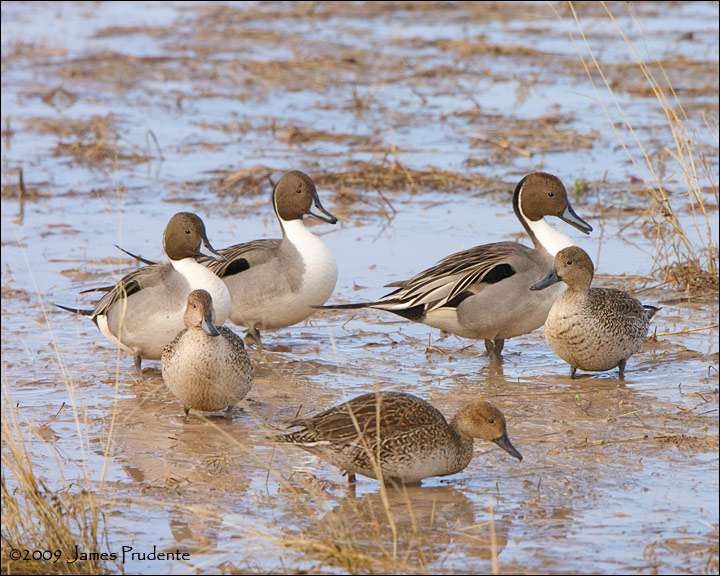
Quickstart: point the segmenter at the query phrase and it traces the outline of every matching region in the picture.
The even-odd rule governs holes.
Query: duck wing
[[[391,283],[385,286],[398,288],[369,306],[393,311],[422,305],[426,312],[446,306],[455,306],[466,297],[479,292],[485,284],[495,284],[513,276],[517,272],[512,260],[521,252],[533,250],[514,242],[500,242],[478,246],[449,256],[430,268],[405,281]]]
[[[227,260],[222,262],[204,256],[199,258],[198,262],[210,269],[218,276],[223,278],[238,274],[253,267],[270,261],[276,253],[282,241],[281,239],[261,239],[239,244],[218,250]]]
[[[409,394],[392,392],[366,394],[309,418],[296,419],[290,422],[290,426],[299,426],[304,429],[294,433],[294,441],[314,442],[323,441],[335,444],[355,444],[361,436],[368,442],[375,443],[378,429],[382,440],[411,432],[419,428],[446,423],[444,416],[434,407],[420,398]]]

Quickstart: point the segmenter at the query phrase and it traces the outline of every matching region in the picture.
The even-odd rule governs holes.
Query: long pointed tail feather
[[[407,307],[403,304],[393,306],[394,302],[365,302],[361,303],[339,304],[332,305],[314,306],[312,308],[325,309],[359,309],[368,308],[386,311],[397,315],[412,321],[421,321],[425,315],[426,311],[425,305],[421,304]]]
[[[157,263],[153,261],[142,257],[126,250],[116,244],[115,243],[115,247],[131,257],[147,265],[153,265]]]
[[[131,257],[147,265],[154,265],[158,263],[142,257],[126,250],[116,244],[115,243],[115,247]],[[115,285],[111,285],[105,286],[91,288],[81,291],[80,294],[83,294],[95,292],[109,292],[115,289]],[[75,311],[61,306],[60,307],[71,311]]]
[[[100,287],[97,287],[84,290],[79,293],[83,294],[95,292],[108,292],[114,289],[116,287],[114,286],[104,286]]]
[[[53,304],[57,307],[75,314],[92,317],[94,314],[94,310],[81,309],[68,307],[58,304]]]
[[[375,302],[364,302],[362,303],[338,304],[329,305],[313,306],[311,308],[324,309],[357,309],[371,307],[375,304],[379,304]]]

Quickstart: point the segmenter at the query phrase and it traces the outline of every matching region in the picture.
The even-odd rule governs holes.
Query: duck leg
[[[571,372],[570,370],[571,378],[572,379],[576,379],[578,378],[576,374],[577,370],[578,369],[574,366],[571,366]]]
[[[626,359],[622,359],[618,365],[619,371],[619,378],[624,381],[624,371],[626,364]]]
[[[486,350],[490,358],[493,362],[502,363],[502,355],[501,353],[504,346],[504,339],[489,340],[487,339],[484,341]]]
[[[138,378],[140,381],[144,380],[144,376],[143,375],[141,366],[142,358],[140,355],[135,355],[134,358],[134,363],[136,371]]]
[[[260,333],[258,329],[254,327],[249,328],[245,339],[246,344],[251,345],[256,345],[260,346],[262,345]]]

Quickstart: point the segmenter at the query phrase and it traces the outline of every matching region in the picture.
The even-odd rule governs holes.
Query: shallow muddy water
[[[641,3],[608,5],[615,23],[599,3],[576,5],[585,43],[568,4],[532,3],[2,3],[2,309],[3,481],[16,492],[7,433],[21,438],[49,497],[97,498],[104,514],[98,552],[117,553],[101,567],[109,572],[150,573],[220,572],[709,573],[718,571],[718,283],[674,281],[660,270],[678,259],[646,187],[654,182],[640,146],[667,190],[692,252],[718,244],[718,3]],[[270,182],[296,168],[316,180],[324,207],[341,219],[336,226],[308,221],[338,259],[339,277],[332,303],[378,299],[388,282],[405,279],[452,253],[482,243],[525,238],[510,206],[512,189],[523,175],[539,169],[558,175],[568,187],[576,212],[595,227],[590,237],[563,227],[594,259],[597,285],[619,287],[661,308],[643,350],[629,360],[624,382],[612,371],[569,380],[569,368],[547,347],[541,330],[506,342],[502,368],[491,367],[482,345],[376,311],[322,311],[303,324],[265,334],[263,350],[252,349],[256,375],[252,391],[230,418],[189,416],[162,383],[158,362],[145,361],[145,382],[135,382],[132,359],[112,348],[91,322],[54,308],[53,303],[90,308],[94,296],[80,291],[117,280],[135,266],[113,244],[161,260],[163,231],[172,213],[187,209],[201,214],[215,248],[281,234],[269,202]],[[505,411],[510,437],[525,459],[519,463],[492,444],[478,442],[469,468],[399,491],[362,477],[353,491],[339,471],[301,450],[267,440],[298,412],[311,413],[377,388],[417,393],[448,415],[480,393]],[[714,187],[699,174],[707,220],[687,193],[668,122],[635,61],[661,64],[683,107],[694,152],[705,156]],[[3,525],[3,573],[25,572],[30,560],[12,561]],[[615,101],[594,71],[591,83],[581,61],[591,62],[589,48],[602,65]],[[188,553],[181,559],[153,560],[152,549]],[[52,564],[35,561],[34,572],[55,572]],[[617,111],[616,101],[633,128],[637,143]]]

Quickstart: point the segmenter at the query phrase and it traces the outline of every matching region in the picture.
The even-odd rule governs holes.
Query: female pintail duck
[[[627,359],[640,349],[647,336],[650,320],[659,308],[645,305],[621,290],[590,287],[594,272],[592,260],[581,248],[574,246],[562,250],[556,255],[554,265],[546,277],[531,286],[530,290],[542,290],[561,281],[568,285],[568,289],[552,306],[545,324],[545,338],[555,353],[571,366],[571,377],[575,379],[577,369],[588,371],[606,371],[618,367],[622,379]]]
[[[398,480],[405,483],[416,483],[427,477],[454,474],[466,468],[473,456],[473,438],[479,438],[493,442],[521,461],[522,457],[511,443],[507,435],[505,418],[499,410],[487,401],[476,400],[463,407],[449,423],[439,411],[423,399],[406,393],[390,392],[379,392],[362,395],[310,418],[299,418],[290,422],[290,427],[301,427],[298,431],[274,437],[275,441],[292,443],[326,460],[347,472],[349,481],[354,483],[356,473],[375,478]]]
[[[143,358],[157,360],[161,358],[165,345],[172,341],[184,327],[184,316],[188,296],[193,289],[205,289],[212,295],[215,311],[215,316],[219,323],[224,322],[230,311],[230,295],[226,286],[214,273],[195,260],[202,255],[222,260],[222,256],[213,249],[208,240],[203,222],[196,214],[184,212],[173,215],[165,230],[163,244],[171,265],[153,265],[144,267],[130,273],[113,286],[94,289],[108,292],[97,303],[93,310],[82,310],[59,306],[64,309],[90,317],[109,341],[119,348],[133,355],[138,376],[142,379],[141,362]]]
[[[213,320],[213,304],[211,295],[206,290],[193,290],[188,297],[184,318],[185,328],[164,350],[162,356],[162,375],[167,386],[183,403],[186,416],[190,409],[211,412],[222,410],[230,411],[250,390],[253,378],[253,367],[240,337],[226,327],[216,327]]]
[[[553,303],[566,288],[559,286],[548,292],[531,292],[527,287],[544,276],[558,250],[575,244],[571,239],[550,226],[544,216],[555,216],[587,234],[593,229],[572,210],[565,188],[558,177],[537,171],[522,179],[514,190],[513,210],[535,245],[534,250],[516,242],[501,242],[483,245],[448,256],[433,267],[405,281],[396,282],[386,285],[397,289],[375,302],[326,306],[326,308],[373,308],[392,312],[408,319],[464,337],[483,340],[491,360],[500,361],[504,340],[528,333],[542,326]]]
[[[322,241],[305,227],[302,216],[311,215],[333,225],[338,219],[322,207],[314,184],[310,177],[299,171],[291,171],[282,176],[273,189],[273,206],[283,232],[283,239],[261,239],[218,250],[227,259],[222,262],[205,259],[200,261],[223,279],[229,290],[233,302],[229,318],[234,324],[247,327],[250,336],[259,342],[260,330],[275,329],[290,326],[308,318],[317,311],[316,307],[324,304],[333,292],[337,279],[337,264],[331,252]]]

